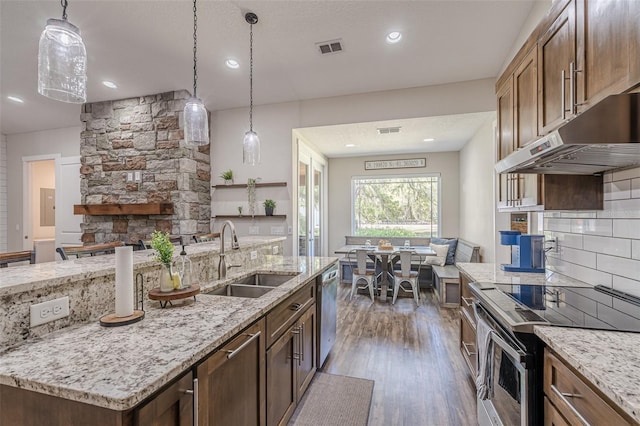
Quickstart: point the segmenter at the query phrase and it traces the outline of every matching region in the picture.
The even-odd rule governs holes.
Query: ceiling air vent
[[[395,134],[400,133],[400,131],[401,127],[399,126],[395,127],[393,127],[377,128],[378,135],[379,134],[381,135],[386,134]]]
[[[335,40],[328,41],[316,43],[316,47],[317,46],[321,54],[326,54],[342,52],[343,48],[341,39],[337,39]]]

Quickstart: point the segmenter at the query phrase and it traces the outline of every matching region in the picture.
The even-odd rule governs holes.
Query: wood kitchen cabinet
[[[475,299],[471,293],[468,285],[473,281],[471,277],[461,272],[460,273],[460,350],[473,378],[477,376],[477,359],[476,336],[476,324],[475,315],[473,309],[473,303]]]
[[[588,381],[583,378],[554,353],[545,347],[543,370],[543,388],[545,396],[545,426],[581,425],[585,424],[600,425],[615,425],[620,426],[636,424],[632,419]]]
[[[196,394],[194,390],[197,385],[197,381],[194,381],[193,375],[190,370],[178,380],[155,396],[147,403],[140,408],[134,410],[134,424],[137,426],[190,426],[194,424],[194,398]]]
[[[317,328],[317,313],[314,305],[306,311],[300,318],[297,323],[298,334],[297,335],[299,346],[299,359],[296,368],[296,378],[297,402],[299,402],[314,376],[317,367],[316,363],[317,357],[315,356],[317,348],[317,336],[316,332]]]
[[[537,56],[535,46],[524,58],[515,70],[513,77],[513,95],[514,109],[513,113],[514,123],[514,149],[519,149],[536,140],[538,135],[538,93]]]
[[[198,381],[199,421],[198,426],[231,425],[266,425],[266,384],[265,353],[265,322],[263,318],[241,333],[210,356],[196,368]]]

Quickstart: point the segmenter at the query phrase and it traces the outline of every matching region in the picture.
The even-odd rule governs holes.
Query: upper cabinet
[[[535,48],[533,48],[525,57],[520,64],[514,71],[513,80],[514,106],[514,148],[519,149],[536,139],[538,134],[538,107],[537,60]]]
[[[544,135],[557,127],[566,119],[572,117],[573,111],[571,105],[575,103],[575,86],[574,82],[576,58],[575,15],[575,3],[570,1],[551,26],[542,36],[538,43],[538,62],[540,70],[537,76],[539,88],[538,101],[539,135]]]

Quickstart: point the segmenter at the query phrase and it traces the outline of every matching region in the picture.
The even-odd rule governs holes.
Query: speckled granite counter
[[[144,321],[124,327],[104,328],[95,323],[70,327],[24,343],[0,354],[0,383],[116,410],[127,410],[135,406],[279,303],[335,262],[337,258],[273,257],[256,269],[265,272],[301,272],[296,276],[258,299],[205,295],[198,295],[195,302],[166,309],[148,308]],[[214,288],[226,282],[212,282],[209,287]],[[234,277],[231,273],[227,282]]]
[[[532,273],[506,272],[500,269],[499,265],[492,263],[456,263],[457,268],[474,279],[474,281],[483,282],[491,282],[505,284],[523,284],[542,285],[565,286],[592,287],[588,284],[548,270],[544,273]]]
[[[640,423],[640,353],[637,349],[640,345],[640,333],[631,333],[552,327],[540,327],[536,326],[533,331],[555,352],[618,405],[636,421]]]

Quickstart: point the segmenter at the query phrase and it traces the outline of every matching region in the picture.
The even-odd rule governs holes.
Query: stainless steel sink
[[[276,287],[290,280],[295,276],[299,275],[299,273],[280,274],[260,273],[256,273],[234,281],[233,280],[232,284],[243,284],[248,285],[259,286]]]
[[[221,287],[207,292],[204,294],[227,296],[251,298],[256,298],[260,297],[265,294],[274,289],[275,287],[260,286],[243,284],[228,284]]]

